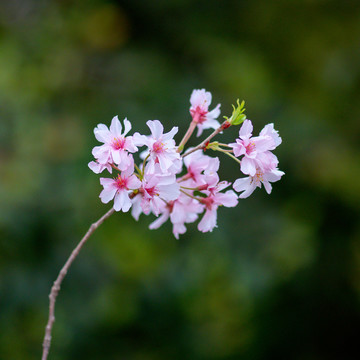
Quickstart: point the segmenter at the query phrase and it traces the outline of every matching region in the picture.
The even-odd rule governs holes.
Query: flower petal
[[[243,123],[240,129],[239,134],[240,138],[247,138],[251,137],[252,132],[253,130],[253,126],[251,121],[247,119],[243,122]]]
[[[158,139],[160,139],[163,134],[163,126],[159,120],[150,120],[145,124],[147,124],[151,131],[153,138]]]
[[[116,117],[113,117],[110,127],[110,130],[112,134],[116,137],[121,137],[122,135],[122,126],[118,118],[118,116],[114,116]]]

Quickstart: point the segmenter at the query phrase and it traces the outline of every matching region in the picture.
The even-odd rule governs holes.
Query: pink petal
[[[141,181],[134,175],[132,175],[128,180],[127,187],[132,190],[134,190],[140,188],[141,184]]]
[[[251,121],[247,119],[243,122],[243,123],[240,129],[239,134],[240,138],[249,138],[251,135],[253,130],[253,126]]]
[[[226,207],[235,207],[238,203],[238,197],[233,190],[228,190],[225,194],[221,193],[217,194],[216,197],[216,202]]]
[[[149,229],[156,229],[160,227],[160,226],[166,222],[169,217],[169,211],[162,213],[160,217],[159,217],[153,222],[149,225]]]
[[[248,197],[253,193],[256,188],[255,182],[254,182],[249,185],[249,186],[244,192],[239,195],[239,198],[243,199]]]
[[[101,201],[106,204],[114,198],[116,192],[116,188],[104,188],[100,194]]]
[[[241,161],[241,171],[245,174],[249,175],[254,176],[256,172],[256,167],[254,161],[254,160],[244,157]]]
[[[192,108],[200,107],[207,111],[208,107],[211,103],[212,97],[210,92],[206,92],[205,89],[194,89],[192,93],[190,99],[190,101]]]
[[[251,139],[255,144],[256,150],[258,152],[264,152],[272,149],[276,147],[275,146],[274,140],[269,136],[265,136],[267,137],[255,137]]]
[[[114,179],[110,178],[100,178],[100,184],[105,187],[114,186],[115,189],[115,183]]]
[[[132,127],[130,122],[126,117],[124,120],[124,127],[125,127],[123,135],[125,136],[131,129]]]
[[[149,141],[148,142],[148,137],[144,135],[142,135],[137,132],[132,136],[132,137],[134,145],[139,146],[148,145]]]
[[[103,124],[98,124],[98,125],[94,130],[94,134],[97,140],[106,144],[111,137],[111,135],[107,126]]]
[[[138,149],[135,145],[133,139],[133,137],[131,136],[125,138],[125,149],[130,152],[133,153],[138,151]]]
[[[178,127],[174,127],[167,133],[163,134],[162,139],[164,140],[162,141],[167,141],[171,139],[176,135],[178,131]]]
[[[248,189],[251,183],[251,178],[249,177],[245,177],[247,178],[240,178],[235,181],[233,185],[233,188],[236,190],[234,191],[240,192],[245,190]]]
[[[216,228],[217,214],[217,209],[211,210],[207,209],[202,219],[199,223],[198,226],[198,230],[202,232],[205,232],[212,231],[215,226]]]
[[[114,163],[119,165],[121,164],[121,160],[120,151],[122,150],[111,149],[111,155],[114,162]]]
[[[161,189],[161,193],[160,195],[164,200],[168,201],[175,200],[179,197],[180,193],[180,187],[178,183],[175,183],[171,185],[162,185],[158,187]]]
[[[221,110],[220,112],[220,106],[222,105],[218,104],[214,109],[207,114],[207,120],[214,120],[218,118],[220,114]]]
[[[163,134],[163,126],[159,120],[150,120],[145,124],[147,124],[151,131],[152,135],[154,139],[160,139]]]
[[[271,185],[268,181],[265,180],[262,182],[264,186],[267,193],[270,194],[272,190],[272,186]]]
[[[118,118],[118,116],[114,116],[116,117],[113,117],[110,127],[110,130],[113,135],[115,135],[115,137],[121,137],[122,135],[122,126]]]
[[[115,196],[114,203],[114,208],[117,212],[118,211],[122,210],[123,212],[127,212],[130,208],[132,204],[130,199],[126,190],[121,190],[123,191],[118,191]]]
[[[100,145],[102,146],[97,146],[92,149],[92,155],[97,159],[99,163],[104,164],[110,161],[110,151],[108,146],[106,145]]]

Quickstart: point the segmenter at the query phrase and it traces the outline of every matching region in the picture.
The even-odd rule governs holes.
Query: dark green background
[[[87,168],[92,148],[97,144],[92,129],[100,122],[110,124],[112,116],[128,117],[135,131],[145,132],[147,119],[160,119],[168,130],[175,125],[180,126],[179,140],[189,124],[189,98],[193,88],[205,88],[213,93],[214,104],[222,102],[222,114],[228,116],[237,97],[246,101],[247,115],[253,121],[256,134],[267,123],[274,122],[284,141],[276,152],[285,175],[269,197],[262,188],[233,209],[220,209],[217,229],[207,234],[198,233],[194,223],[178,241],[173,238],[169,224],[154,232],[147,229],[151,219],[143,216],[138,223],[127,214],[115,214],[95,233],[71,269],[58,298],[50,359],[120,359],[143,360],[174,359],[252,360],[279,359],[311,360],[324,359],[357,359],[350,352],[350,345],[358,344],[360,280],[359,208],[360,200],[360,105],[360,1],[203,1],[177,0],[141,1],[1,0],[0,10],[0,359],[39,359],[48,309],[48,295],[51,284],[68,255],[92,222],[108,210],[109,206],[101,203],[99,177]],[[228,158],[222,160],[221,175],[232,182],[238,177],[238,166]],[[222,141],[232,141],[237,135],[237,129],[228,129]]]

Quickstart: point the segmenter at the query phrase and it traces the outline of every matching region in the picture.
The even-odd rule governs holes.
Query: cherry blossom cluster
[[[202,215],[197,227],[200,232],[212,231],[217,225],[217,211],[220,206],[235,207],[240,199],[248,197],[255,189],[263,184],[266,191],[270,193],[272,189],[271,183],[279,180],[284,173],[278,169],[278,158],[271,152],[283,141],[272,124],[265,125],[258,136],[253,136],[253,126],[244,113],[244,102],[234,107],[232,115],[220,124],[217,119],[220,114],[220,103],[212,111],[208,111],[212,98],[211,93],[202,89],[191,92],[190,109],[191,121],[188,129],[178,146],[173,138],[178,132],[178,127],[174,127],[168,132],[164,132],[164,128],[159,120],[150,120],[146,122],[150,133],[145,135],[137,132],[129,136],[132,126],[126,117],[122,124],[116,115],[112,120],[110,128],[100,123],[94,130],[95,137],[102,145],[94,147],[92,151],[95,161],[91,161],[88,166],[94,172],[98,174],[106,170],[116,176],[100,178],[100,183],[103,187],[99,197],[104,204],[113,201],[114,211],[130,212],[137,221],[141,214],[153,214],[157,218],[150,225],[150,229],[156,229],[169,219],[172,224],[175,237],[186,232],[186,224],[195,222]],[[237,162],[244,177],[237,178],[233,184],[234,191],[230,189],[231,183],[227,181],[220,181],[218,173],[220,162],[219,158],[203,154],[210,149],[228,156]],[[232,143],[227,144],[210,141],[214,137],[228,128],[242,123],[238,138]],[[213,129],[212,133],[195,147],[183,150],[196,128],[198,138],[206,129]],[[133,157],[138,153],[138,163]]]

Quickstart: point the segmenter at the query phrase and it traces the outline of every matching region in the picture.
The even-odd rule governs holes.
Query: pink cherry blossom
[[[177,240],[179,238],[179,234],[183,234],[186,232],[186,228],[185,223],[191,223],[197,220],[198,214],[202,212],[205,206],[201,204],[197,200],[193,199],[182,193],[181,193],[177,199],[166,204],[164,204],[161,214],[154,222],[150,224],[149,229],[157,229],[170,218],[171,222],[173,225],[173,233]]]
[[[131,136],[125,138],[125,136],[131,129],[131,123],[125,117],[124,122],[124,133],[122,133],[122,126],[117,116],[112,119],[110,130],[105,124],[100,124],[94,129],[94,133],[97,140],[104,144],[100,146],[94,147],[92,153],[97,160],[98,163],[105,165],[115,163],[120,170],[124,170],[132,163],[132,156],[127,152],[133,153],[138,150],[134,144]],[[97,169],[93,165],[93,169]]]
[[[197,187],[205,184],[210,180],[207,178],[218,171],[220,164],[219,158],[215,157],[215,158],[205,155],[204,155],[202,150],[199,150],[192,153],[188,156],[184,158],[184,162],[187,169],[187,173],[184,177],[185,180],[189,179],[193,180],[191,182],[187,182],[186,186],[191,187]]]
[[[226,207],[234,207],[238,204],[237,195],[231,190],[229,190],[224,193],[219,192],[226,188],[231,184],[225,181],[224,181],[219,183],[215,186],[210,188],[206,191],[207,197],[202,199],[201,202],[205,205],[206,211],[202,219],[198,225],[198,231],[205,232],[212,231],[215,226],[216,228],[217,218],[217,212],[218,206],[222,205]]]
[[[102,202],[107,203],[114,199],[114,210],[126,212],[130,210],[133,217],[138,220],[142,212],[146,215],[153,214],[157,217],[150,225],[150,229],[156,229],[168,220],[172,223],[172,232],[177,239],[187,231],[187,224],[195,222],[201,213],[204,213],[198,225],[199,231],[206,232],[211,231],[216,227],[218,206],[232,207],[236,206],[239,198],[246,198],[258,187],[264,186],[269,194],[272,189],[271,183],[279,180],[285,174],[278,169],[278,158],[271,152],[283,141],[272,124],[265,125],[258,136],[253,137],[253,126],[250,120],[245,120],[240,128],[238,140],[228,145],[220,142],[213,143],[208,147],[209,142],[220,130],[217,118],[220,114],[220,104],[210,111],[212,95],[204,89],[194,89],[190,97],[192,122],[180,143],[177,147],[174,138],[179,129],[175,127],[165,134],[164,128],[159,120],[150,120],[146,122],[150,130],[150,135],[144,135],[137,132],[132,136],[127,136],[131,128],[131,123],[125,118],[122,126],[117,116],[113,118],[110,127],[100,123],[94,130],[96,139],[103,144],[94,148],[92,152],[96,160],[87,164],[93,172],[100,173],[107,169],[110,173],[115,170],[120,172],[115,178],[101,178],[100,182],[103,187],[100,196]],[[204,154],[205,149],[209,149],[227,154],[240,163],[241,170],[247,177],[237,179],[233,186],[240,195],[231,190],[226,190],[231,184],[226,181],[221,181],[218,172],[221,163],[218,157],[212,157]],[[196,146],[196,151],[188,148],[184,155],[180,155],[196,127],[198,136],[206,129],[211,128],[216,130]],[[141,161],[135,165],[134,156],[140,146],[147,147],[139,155]],[[238,111],[234,108],[235,116],[246,116],[241,113],[243,105],[238,102]],[[240,117],[233,125],[240,122]],[[136,166],[137,175],[133,174]]]
[[[262,136],[271,136],[274,142],[274,147],[269,149],[269,150],[273,150],[282,143],[282,139],[279,135],[277,130],[274,129],[274,124],[270,123],[272,124],[267,124],[261,131],[259,135]]]
[[[253,126],[250,120],[245,120],[239,132],[239,137],[236,141],[236,143],[230,143],[229,146],[233,148],[234,155],[237,157],[244,155],[243,159],[241,161],[241,170],[244,174],[248,174],[251,176],[255,176],[256,170],[257,167],[262,166],[266,167],[268,165],[261,162],[259,162],[259,156],[260,154],[275,148],[275,140],[273,136],[267,135],[260,136],[256,137],[252,137]],[[267,159],[264,156],[263,161]],[[267,133],[269,129],[265,131]]]
[[[217,129],[221,124],[216,120],[220,114],[220,103],[211,111],[208,110],[212,100],[212,96],[210,92],[206,92],[205,89],[198,90],[193,90],[190,100],[191,105],[190,109],[190,113],[194,121],[197,125],[198,129],[197,136],[201,135],[204,129],[212,128],[213,129]]]
[[[147,124],[151,132],[151,136],[146,136],[135,133],[133,137],[136,145],[141,146],[146,145],[149,149],[144,153],[145,159],[148,155],[148,172],[154,173],[155,169],[155,164],[159,164],[162,172],[165,173],[171,172],[173,173],[178,171],[181,166],[180,154],[177,151],[175,142],[173,138],[178,131],[178,127],[173,127],[172,130],[167,133],[163,134],[164,128],[160,121],[156,120],[148,120]],[[170,170],[174,169],[174,172]]]
[[[135,198],[133,202],[136,204],[134,209],[133,216],[137,219],[142,211],[142,212],[147,215],[151,212],[158,216],[163,208],[164,203],[175,200],[179,197],[180,191],[180,187],[174,175],[167,175],[161,174],[158,163],[155,167],[155,173],[147,172],[146,169],[140,186],[138,195]],[[139,206],[141,207],[141,211],[140,210]]]
[[[243,192],[239,196],[239,198],[246,198],[251,195],[256,188],[257,187],[261,188],[261,184],[263,184],[267,193],[270,194],[272,189],[270,182],[275,182],[279,180],[285,173],[277,169],[273,169],[267,172],[264,172],[258,167],[254,176],[249,176],[245,178],[239,178],[234,182],[233,187],[237,192]]]
[[[130,190],[135,190],[139,188],[141,184],[140,180],[133,174],[134,170],[133,162],[126,170],[121,172],[117,177],[113,179],[107,178],[100,178],[100,183],[104,188],[100,194],[101,201],[106,204],[114,198],[114,208],[117,212],[121,210],[126,213],[130,208],[132,204],[129,194]]]

